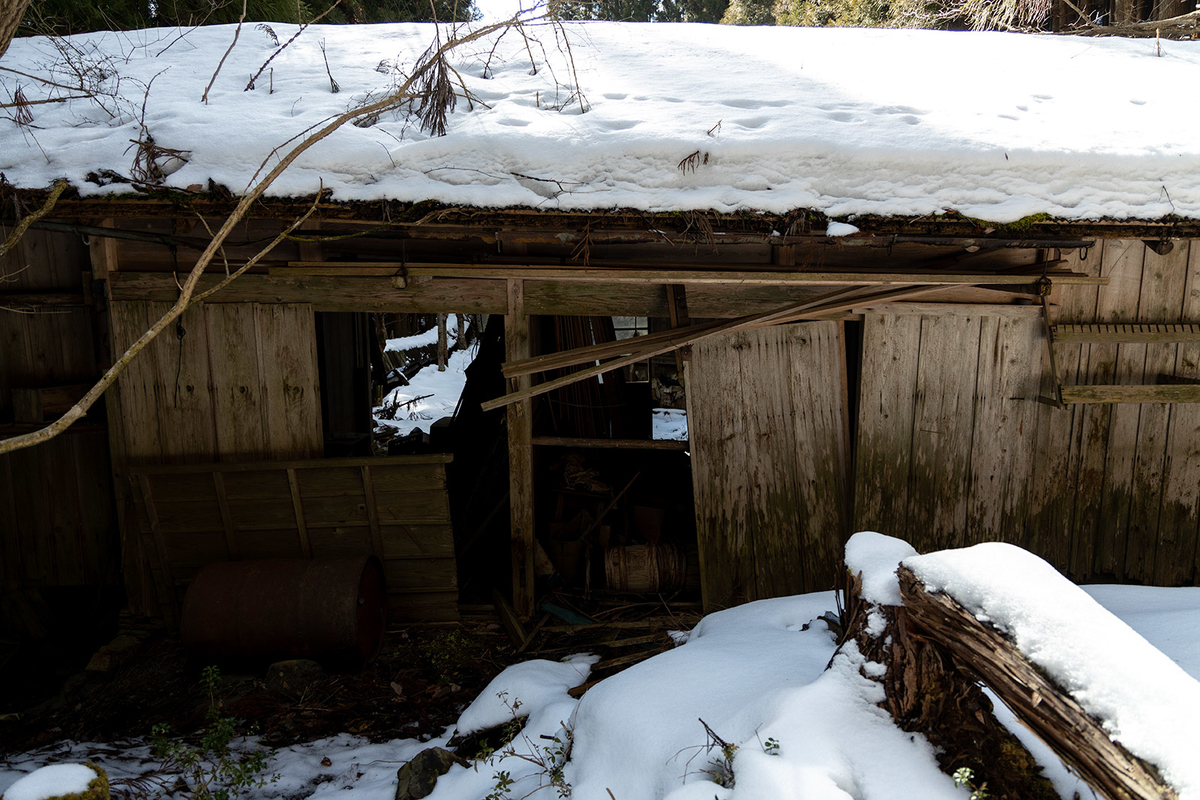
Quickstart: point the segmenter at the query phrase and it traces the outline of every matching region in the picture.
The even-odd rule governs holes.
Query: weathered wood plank
[[[737,345],[747,334],[732,334],[716,339],[701,340],[693,348],[692,359],[687,365],[687,408],[692,449],[692,466],[702,597],[706,612],[728,607],[755,598],[753,533],[740,517],[748,513],[752,488],[747,464],[748,416],[741,407],[741,366],[734,360]]]
[[[798,473],[795,478],[801,505],[801,546],[804,586],[809,591],[834,587],[845,541],[849,534],[849,495],[850,470],[847,367],[843,324],[836,322],[812,322],[793,327],[801,339],[789,348],[788,358],[792,412],[796,420],[795,430]],[[791,577],[784,591],[795,592],[795,579]],[[786,542],[786,531],[771,531]]]
[[[212,397],[210,390],[207,332],[201,307],[194,307],[179,317],[178,324],[170,326],[148,346],[146,350],[153,350],[155,400],[164,460],[175,463],[191,463],[212,461],[217,453]],[[147,322],[155,322],[170,311],[170,303],[146,303]]]
[[[743,469],[749,478],[746,517],[738,522],[746,527],[752,553],[754,583],[749,598],[754,599],[795,593],[805,580],[803,553],[808,528],[820,530],[822,520],[806,520],[799,491],[808,486],[802,465],[805,460],[798,432],[811,427],[811,419],[797,419],[797,405],[805,401],[820,402],[819,398],[793,398],[790,377],[793,352],[798,349],[808,350],[809,340],[800,330],[801,326],[781,326],[735,339],[737,352],[725,356],[736,360],[732,366],[740,373],[739,389],[726,400],[749,402],[743,412],[746,417],[744,459],[726,463],[726,470]]]
[[[1054,326],[1053,333],[1056,343],[1090,343],[1097,342],[1120,343],[1163,343],[1200,342],[1200,324],[1187,323],[1167,324],[1130,323],[1123,324],[1068,325],[1062,324]],[[1188,250],[1186,243],[1166,257],[1159,257],[1150,252],[1155,259],[1172,260],[1186,259]]]
[[[1103,484],[1095,496],[1099,499],[1097,558],[1096,570],[1099,575],[1123,580],[1128,536],[1129,509],[1137,444],[1137,423],[1140,410],[1137,405],[1105,404],[1108,409]],[[1098,299],[1098,322],[1137,322],[1137,300],[1141,288],[1145,246],[1139,241],[1105,241],[1102,257],[1102,273],[1110,276],[1110,284],[1100,288]],[[1143,379],[1146,344],[1126,345],[1091,345],[1092,359],[1097,358],[1097,349],[1102,349],[1103,366],[1111,365],[1111,378],[1104,380],[1088,379],[1097,383],[1141,384]]]
[[[1159,526],[1159,537],[1155,568],[1155,583],[1161,585],[1194,584],[1200,576],[1197,566],[1198,546],[1200,539],[1200,404],[1177,404],[1170,408],[1169,429],[1163,473],[1163,498]],[[1183,299],[1184,318],[1192,319],[1200,314],[1200,245],[1189,243],[1188,274]],[[1200,343],[1186,343],[1178,345],[1173,373],[1177,379],[1200,381]]]
[[[381,534],[383,549],[381,558],[392,559],[438,557],[452,559],[455,555],[452,527],[448,524],[415,525],[381,524]]]
[[[1039,404],[1037,411],[1037,449],[1032,472],[1031,517],[1028,521],[1030,538],[1038,542],[1039,554],[1070,578],[1076,579],[1073,553],[1081,538],[1072,526],[1079,467],[1082,414],[1076,407],[1059,408],[1048,404]],[[1092,319],[1095,314],[1097,288],[1083,286],[1057,287],[1058,310],[1051,310],[1051,322],[1057,320]],[[1053,347],[1059,382],[1069,384],[1078,383],[1083,345],[1055,343]],[[1043,344],[1041,372],[1043,381],[1040,392],[1042,397],[1055,398],[1058,388],[1052,381],[1048,351]],[[1081,260],[1079,250],[1065,255],[1066,267],[1074,271],[1099,272],[1099,259]]]
[[[866,314],[864,320],[855,477],[855,529],[873,530],[904,538],[912,533],[908,524],[909,488],[921,324],[921,317],[884,314]]]
[[[217,456],[222,461],[243,461],[267,458],[265,410],[262,403],[262,381],[258,367],[255,315],[254,305],[248,304],[205,304],[203,311],[209,345],[209,360]]]
[[[151,348],[147,348],[130,362],[118,379],[121,427],[124,433],[124,452],[129,464],[162,463],[164,452],[160,437],[155,379],[157,373],[156,352]],[[145,303],[138,301],[110,303],[110,320],[112,327],[112,346],[115,353],[125,351],[147,328],[150,323]]]
[[[1200,403],[1200,384],[1191,384],[1123,385],[1093,385],[1063,386],[1063,403],[1078,403],[1124,405],[1186,403]],[[1137,431],[1140,409],[1131,409],[1127,417],[1122,418],[1121,424]],[[1139,354],[1131,354],[1129,367],[1133,369],[1133,362]]]
[[[534,610],[534,509],[532,427],[532,404],[527,398],[509,405],[506,412],[509,474],[510,537],[512,557],[512,586],[514,610],[521,619],[530,619]],[[506,361],[512,362],[531,357],[530,320],[525,306],[524,285],[520,280],[509,280],[506,285],[507,299],[505,322],[505,343]],[[531,385],[531,378],[527,375],[509,380],[514,391],[527,391]]]
[[[1151,583],[1154,579],[1157,544],[1160,534],[1159,518],[1163,499],[1163,483],[1169,427],[1170,406],[1159,403],[1141,405],[1137,433],[1137,455],[1135,460],[1125,567],[1126,579],[1141,583]],[[1181,319],[1188,280],[1188,248],[1185,244],[1164,255],[1159,255],[1149,248],[1145,249],[1141,289],[1138,304],[1138,320],[1147,323],[1172,323]],[[1178,346],[1165,343],[1145,344],[1142,379],[1152,383],[1160,375],[1171,375],[1174,371]],[[1196,385],[1195,399],[1200,403],[1200,385]]]
[[[311,305],[295,305],[260,305],[255,308],[255,333],[258,350],[258,369],[261,381],[261,404],[264,413],[267,451],[271,456],[279,459],[317,457],[324,453],[314,317]]]
[[[967,545],[972,430],[976,420],[976,375],[980,359],[982,318],[978,316],[944,316],[924,315],[919,317],[921,327],[917,354],[918,370],[913,418],[907,513],[909,540],[920,550],[937,550]]]

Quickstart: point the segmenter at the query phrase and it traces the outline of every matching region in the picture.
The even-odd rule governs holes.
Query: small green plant
[[[218,667],[210,666],[202,670],[201,681],[209,697],[209,706],[206,712],[207,723],[196,745],[170,737],[170,726],[164,723],[154,724],[151,738],[153,755],[162,762],[158,775],[181,774],[181,781],[188,787],[185,795],[197,800],[232,800],[246,790],[261,788],[278,779],[278,774],[268,777],[264,774],[271,754],[269,750],[255,748],[248,751],[236,751],[232,745],[237,735],[235,719],[222,713],[218,693],[220,674]]]
[[[700,719],[708,738],[704,748],[710,755],[715,750],[717,755],[711,755],[708,767],[699,771],[710,776],[714,783],[726,788],[733,788],[735,784],[733,762],[738,749],[737,745],[726,741],[721,737],[706,723]]]
[[[965,786],[971,790],[970,800],[986,800],[989,796],[986,786],[986,781],[976,786],[975,781],[975,776],[973,770],[967,767],[963,767],[956,770],[953,774],[953,779],[956,786],[960,787]]]
[[[780,743],[775,738],[770,737],[763,744],[763,750],[767,755],[776,756],[780,755]]]
[[[496,695],[509,710],[514,718],[503,727],[507,737],[506,744],[498,751],[481,749],[478,759],[485,762],[498,752],[501,758],[514,757],[535,765],[539,771],[532,776],[522,777],[538,777],[538,786],[523,796],[522,800],[546,787],[553,787],[563,800],[571,796],[572,787],[565,777],[565,767],[570,758],[573,741],[573,730],[561,722],[562,735],[540,735],[541,739],[551,743],[546,745],[536,744],[522,731],[523,719],[517,713],[522,704],[519,698],[509,703],[507,693],[501,692]],[[493,774],[493,791],[486,796],[484,800],[512,800],[510,791],[517,781],[504,769]],[[518,752],[513,744],[519,734],[525,745],[524,752]],[[507,734],[511,727],[512,735]]]

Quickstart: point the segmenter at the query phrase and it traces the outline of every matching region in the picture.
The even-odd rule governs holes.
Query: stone
[[[394,800],[419,800],[429,795],[433,790],[439,777],[447,772],[455,763],[468,767],[468,762],[450,751],[440,747],[432,747],[421,752],[397,771],[398,782]]]
[[[268,689],[284,694],[295,694],[326,677],[326,672],[317,662],[306,659],[294,659],[272,663],[268,669],[266,681]]]

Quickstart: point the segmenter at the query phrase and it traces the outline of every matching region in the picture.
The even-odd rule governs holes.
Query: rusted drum
[[[386,591],[382,566],[374,556],[299,560],[267,560],[213,563],[203,567],[188,589],[183,603],[181,633],[186,652],[195,658],[208,660],[308,658],[320,661],[369,661],[378,653],[385,625]]]
[[[686,561],[683,553],[673,546],[656,544],[611,547],[605,551],[605,564],[606,582],[609,589],[630,592],[663,592],[682,588],[686,571]]]

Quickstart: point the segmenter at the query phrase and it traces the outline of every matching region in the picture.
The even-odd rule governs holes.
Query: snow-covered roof
[[[301,157],[268,191],[271,196],[302,196],[324,185],[336,200],[430,201],[483,208],[519,207],[573,211],[617,209],[781,213],[807,208],[838,217],[862,214],[917,216],[951,210],[993,222],[1011,222],[1037,213],[1070,220],[1200,218],[1200,114],[1183,89],[1200,85],[1200,41],[1165,41],[902,30],[756,28],[698,25],[587,23],[567,26],[568,51],[554,26],[531,27],[530,47],[516,32],[463,45],[450,58],[474,101],[459,101],[443,137],[430,136],[402,114],[390,113],[370,127],[344,126]],[[68,40],[77,60],[103,60],[105,97],[31,106],[32,124],[0,120],[0,169],[16,187],[40,188],[63,176],[84,195],[129,191],[125,184],[96,185],[86,177],[102,169],[130,175],[141,116],[156,145],[187,152],[188,161],[166,177],[165,185],[182,189],[215,182],[239,193],[278,146],[390,87],[435,37],[431,25],[312,26],[275,57],[252,91],[243,91],[249,78],[279,48],[265,30],[246,25],[204,104],[200,97],[234,36],[233,26],[82,35]],[[60,52],[49,39],[16,39],[0,65],[69,83]],[[4,103],[19,83],[30,101],[47,95],[39,83],[0,71]],[[295,34],[295,26],[272,24],[280,43]]]

